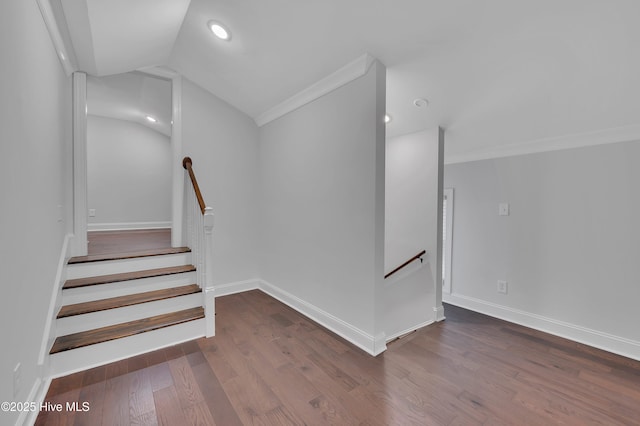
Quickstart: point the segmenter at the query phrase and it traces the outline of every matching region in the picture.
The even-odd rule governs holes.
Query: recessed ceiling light
[[[387,123],[389,123],[392,119],[392,118],[389,114],[385,114],[384,118],[384,122]]]
[[[151,116],[147,115],[146,118],[149,122],[156,123],[157,121],[157,119]]]
[[[421,98],[416,98],[413,102],[414,106],[418,108],[423,108],[427,107],[429,103],[427,99]]]
[[[208,22],[207,26],[213,33],[217,37],[222,40],[229,41],[231,38],[231,32],[223,25],[219,22],[212,20]]]

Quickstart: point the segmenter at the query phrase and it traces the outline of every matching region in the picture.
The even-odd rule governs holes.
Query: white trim
[[[49,367],[44,364],[48,361],[48,356],[50,347],[53,342],[52,338],[50,342],[51,336],[55,336],[55,319],[56,313],[60,306],[62,284],[66,280],[65,271],[66,262],[69,257],[69,241],[73,238],[73,234],[67,234],[64,239],[59,258],[55,279],[52,287],[49,306],[44,329],[38,361],[38,365],[43,366],[44,370]]]
[[[69,77],[74,72],[79,70],[70,37],[64,37],[61,29],[54,12],[51,0],[37,0],[38,5],[58,57],[65,72]],[[66,25],[66,22],[60,24]],[[63,30],[69,30],[63,27]]]
[[[242,292],[260,289],[260,280],[256,279],[250,279],[252,280],[247,280],[235,282],[214,286],[215,297],[217,297],[240,293]]]
[[[335,333],[366,352],[374,356],[385,350],[387,346],[381,345],[380,339],[383,343],[385,339],[383,333],[375,337],[331,314],[265,281],[260,279],[260,289],[264,292],[285,304],[307,317]]]
[[[376,356],[386,351],[387,347],[386,343],[388,342],[386,335],[384,332],[380,332],[375,338],[373,344],[373,352],[370,352],[371,355]]]
[[[466,153],[454,155],[449,155],[445,157],[445,164],[453,164],[474,161],[507,157],[528,154],[607,144],[613,143],[628,142],[640,140],[640,124],[604,129],[591,132],[581,133],[518,143],[495,146],[485,148]]]
[[[39,407],[44,401],[51,382],[51,378],[43,380],[39,377],[37,377],[28,396],[23,402],[33,402]],[[16,426],[23,425],[34,425],[40,410],[34,410],[32,411],[22,411],[19,416],[15,424]]]
[[[360,57],[301,91],[277,105],[264,112],[254,119],[256,124],[260,127],[301,107],[366,74],[376,59],[367,52]]]
[[[182,131],[182,76],[178,73],[171,69],[166,67],[148,67],[137,70],[156,77],[171,80],[172,86],[172,127],[171,131],[172,167],[172,206],[171,243],[172,247],[180,247],[186,245],[183,233],[184,170],[182,164],[183,154]]]
[[[148,74],[155,77],[160,78],[167,80],[172,80],[177,77],[180,77],[180,74],[173,70],[167,67],[161,66],[152,66],[148,67],[138,68],[137,71],[143,73]]]
[[[606,333],[547,317],[474,298],[458,294],[452,294],[445,297],[445,302],[457,306],[471,310],[527,327],[548,333],[636,360],[640,361],[640,342]]]
[[[87,226],[89,231],[101,231],[124,230],[149,229],[158,229],[171,228],[173,222],[169,221],[157,221],[155,222],[134,222],[112,223],[91,223]]]
[[[446,217],[443,217],[443,220],[447,226],[446,225],[445,246],[443,247],[443,251],[445,258],[445,269],[443,272],[445,276],[442,289],[444,293],[451,294],[451,287],[452,263],[453,221],[454,199],[454,188],[444,188],[444,195],[447,200],[447,205]]]
[[[215,288],[203,288],[203,299],[205,314],[205,337],[207,338],[215,336]]]
[[[444,320],[446,319],[445,314],[444,307],[441,305],[433,308],[434,314],[434,318],[435,322],[439,322]]]
[[[80,256],[87,255],[88,204],[87,181],[87,93],[86,74],[82,72],[75,72],[72,74],[73,94],[73,188],[73,225],[74,237],[72,241],[71,252],[72,256]]]
[[[386,339],[386,343],[388,343],[402,336],[407,334],[418,330],[422,328],[433,324],[434,322],[433,320],[429,320],[410,327],[404,330],[397,332],[392,335],[388,336]],[[436,309],[435,307],[434,310]]]

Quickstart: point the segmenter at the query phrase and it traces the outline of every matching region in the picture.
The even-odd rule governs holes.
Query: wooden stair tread
[[[187,247],[177,247],[173,248],[154,249],[139,251],[108,254],[101,254],[73,257],[69,259],[68,264],[77,264],[104,261],[130,259],[144,257],[184,253],[191,252],[191,249]]]
[[[204,310],[201,306],[171,313],[159,315],[142,319],[81,332],[71,334],[57,337],[49,354],[53,354],[73,349],[131,336],[171,326],[198,319],[204,318]]]
[[[68,280],[63,284],[63,289],[75,288],[101,284],[132,280],[143,278],[153,277],[191,272],[196,270],[195,266],[191,265],[180,265],[182,266],[177,266],[122,273],[89,277]]]
[[[62,318],[106,310],[161,300],[193,294],[201,292],[200,287],[195,283],[190,285],[177,287],[146,292],[116,297],[63,306],[58,313],[57,318]]]

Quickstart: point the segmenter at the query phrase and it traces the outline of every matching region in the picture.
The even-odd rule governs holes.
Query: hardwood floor
[[[427,425],[603,425],[640,425],[640,363],[563,339],[447,305],[445,321],[413,333],[391,344],[385,353],[374,358],[272,298],[257,290],[216,299],[217,328],[215,337],[190,342],[57,379],[52,382],[46,400],[54,404],[72,402],[87,403],[88,412],[41,412],[36,425],[127,425],[132,424],[189,425]]]
[[[87,233],[88,243],[88,255],[99,255],[115,253],[141,251],[146,250],[166,248],[171,247],[171,229],[150,229],[148,230],[110,231],[92,231]]]

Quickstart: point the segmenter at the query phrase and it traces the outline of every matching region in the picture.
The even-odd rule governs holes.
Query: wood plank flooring
[[[386,352],[374,358],[272,298],[257,290],[216,299],[217,328],[215,337],[193,341],[54,380],[46,398],[50,403],[87,402],[90,411],[41,412],[36,425],[122,425],[145,424],[174,425],[486,425],[640,425],[640,363],[563,339],[447,305],[445,321],[410,334],[391,344]]]

